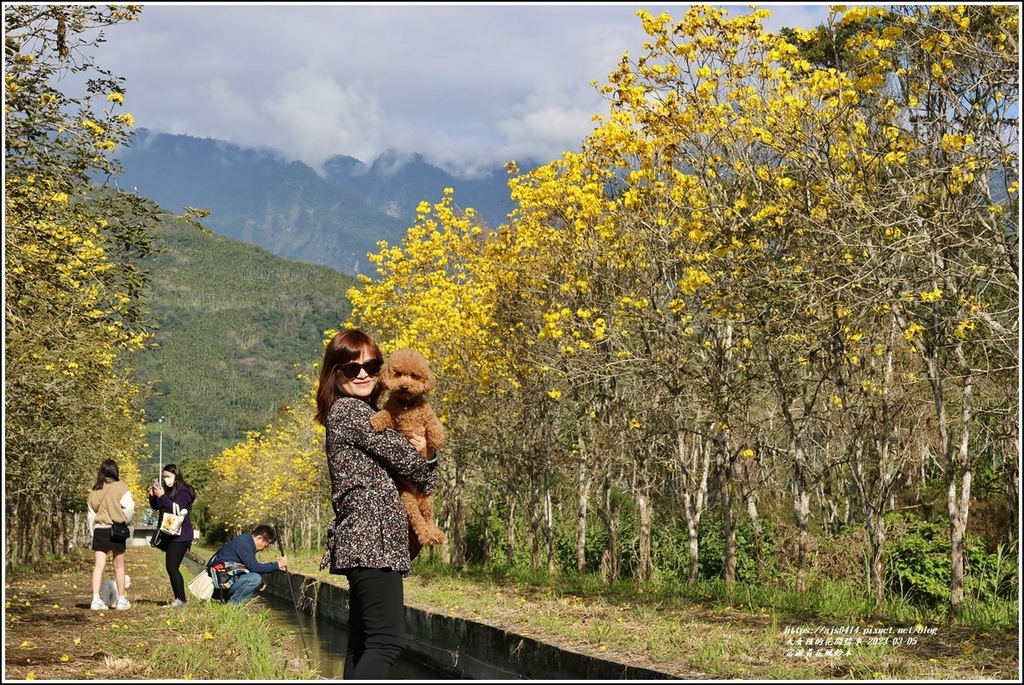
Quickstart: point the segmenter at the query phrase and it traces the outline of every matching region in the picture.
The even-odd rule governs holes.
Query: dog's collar
[[[413,398],[409,400],[404,400],[398,397],[395,397],[396,402],[403,407],[407,409],[414,407],[418,402],[418,398]]]

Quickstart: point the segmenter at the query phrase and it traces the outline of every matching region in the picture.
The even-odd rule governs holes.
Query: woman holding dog
[[[156,479],[148,489],[149,503],[150,508],[158,511],[158,521],[162,519],[163,512],[174,512],[174,506],[178,506],[179,511],[186,511],[181,531],[177,536],[167,536],[166,541],[160,543],[159,548],[165,552],[165,565],[174,598],[167,606],[171,608],[183,608],[187,602],[184,579],[180,570],[182,562],[194,539],[191,514],[196,495],[195,489],[185,481],[184,474],[176,464],[167,464],[161,472],[162,483]],[[162,537],[167,535],[161,532]]]
[[[335,518],[327,530],[327,547],[320,566],[348,578],[350,600],[348,645],[344,673],[345,679],[386,679],[405,642],[403,578],[410,572],[409,525],[393,474],[401,475],[428,495],[435,485],[437,460],[429,451],[425,437],[406,438],[391,428],[378,433],[370,426],[382,390],[377,377],[383,364],[381,352],[371,337],[361,330],[353,329],[337,333],[327,345],[318,383],[316,420],[325,426],[327,460]]]
[[[106,610],[112,608],[119,610],[129,610],[131,605],[126,596],[125,554],[127,541],[116,541],[111,539],[111,529],[114,522],[130,523],[134,515],[134,502],[128,486],[119,481],[119,467],[115,460],[107,459],[100,465],[95,483],[87,499],[87,521],[92,534],[92,548],[95,553],[94,567],[92,575],[92,610]],[[111,557],[117,589],[117,601],[111,608],[100,595],[108,553]]]

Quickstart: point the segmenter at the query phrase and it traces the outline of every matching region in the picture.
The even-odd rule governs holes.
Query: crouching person
[[[259,561],[255,555],[275,543],[277,539],[276,531],[270,525],[259,525],[249,534],[242,534],[229,541],[214,554],[207,566],[213,580],[215,597],[234,605],[242,604],[267,586],[261,574],[286,569],[288,564],[287,556],[282,556],[275,562],[264,563]]]

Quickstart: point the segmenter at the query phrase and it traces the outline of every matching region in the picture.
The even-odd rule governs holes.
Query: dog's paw
[[[381,432],[391,424],[390,417],[386,412],[381,411],[372,416],[370,423],[375,432]]]

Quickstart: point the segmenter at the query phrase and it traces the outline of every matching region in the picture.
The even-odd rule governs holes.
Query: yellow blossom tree
[[[139,6],[5,5],[5,476],[6,548],[14,561],[25,562],[66,549],[68,512],[84,510],[85,495],[102,460],[113,457],[140,500],[134,465],[143,448],[130,355],[145,343],[149,327],[142,301],[147,277],[136,264],[153,249],[148,230],[157,219],[156,206],[140,198],[94,185],[92,178],[109,179],[119,171],[111,153],[129,140],[134,123],[130,114],[120,112],[125,95],[122,80],[95,66],[90,53],[102,40],[102,28],[138,18]],[[63,80],[85,83],[82,94],[65,93]]]

